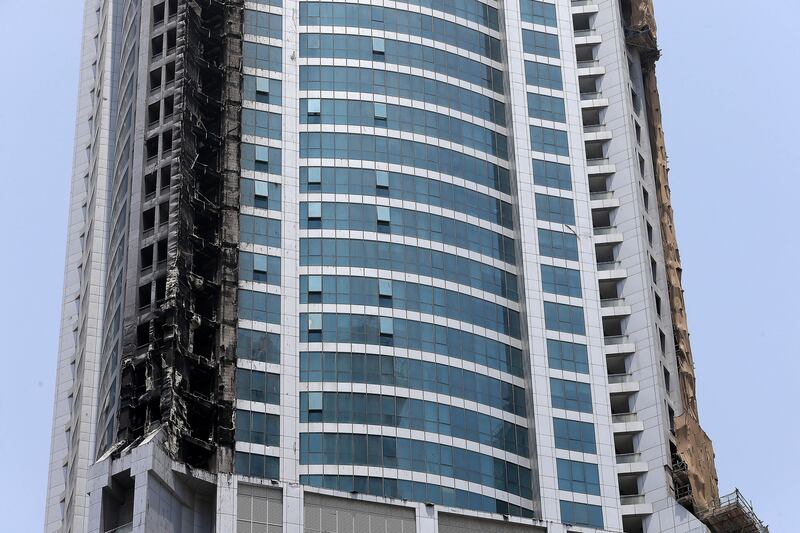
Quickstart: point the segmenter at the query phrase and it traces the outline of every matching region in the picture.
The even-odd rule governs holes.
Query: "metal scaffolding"
[[[737,488],[733,493],[720,497],[718,501],[701,514],[701,520],[715,533],[769,533],[769,529],[757,516],[750,502],[745,499]]]

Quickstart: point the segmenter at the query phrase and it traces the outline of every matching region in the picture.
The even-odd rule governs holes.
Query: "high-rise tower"
[[[362,0],[87,0],[46,527],[46,532],[341,532],[703,531],[719,501],[711,444],[699,425],[668,185],[654,65],[658,52],[650,3],[621,0]]]

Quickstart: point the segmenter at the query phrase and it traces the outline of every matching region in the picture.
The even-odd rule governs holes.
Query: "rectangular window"
[[[236,410],[235,437],[237,441],[247,442],[269,446],[279,446],[280,442],[280,427],[279,416],[270,414],[240,410]]]
[[[523,30],[523,46],[524,52],[549,57],[556,58],[560,58],[559,42],[558,35],[551,34],[537,31]]]
[[[576,235],[538,228],[539,246],[539,251],[541,255],[575,261],[578,260],[577,239]]]
[[[589,463],[568,460],[557,458],[558,484],[560,490],[600,496],[600,491],[599,474],[597,465]]]
[[[240,318],[266,323],[275,324],[280,324],[281,300],[280,295],[264,293],[241,289],[239,291],[239,312]]]
[[[560,501],[561,515],[562,522],[571,524],[588,526],[603,530],[604,525],[602,507],[594,505],[565,501]]]
[[[535,151],[565,156],[569,156],[568,136],[566,131],[559,130],[537,126],[530,126],[531,144],[531,148]]]
[[[240,475],[271,479],[279,479],[280,475],[279,458],[235,451],[235,472]]]
[[[550,378],[551,392],[551,404],[553,408],[557,408],[579,412],[592,413],[593,411],[590,385],[586,383]]]
[[[577,270],[546,265],[541,265],[542,283],[543,290],[548,293],[578,298],[582,297],[580,272]]]
[[[566,121],[565,104],[563,99],[555,97],[533,93],[528,93],[527,97],[528,101],[528,113],[529,117],[563,123],[567,122]]]
[[[378,188],[389,189],[389,176],[388,172],[384,171],[376,171],[376,185]]]
[[[563,341],[548,339],[547,344],[548,359],[550,368],[574,372],[584,374],[589,374],[589,369],[587,348],[585,345]]]
[[[556,418],[553,419],[554,426],[555,444],[556,448],[567,450],[593,454],[597,453],[594,427],[592,423]]]
[[[545,318],[545,325],[548,330],[583,335],[585,334],[585,326],[583,308],[581,307],[550,302],[544,302]]]
[[[238,358],[277,364],[280,363],[280,335],[271,333],[238,328],[236,351]]]
[[[534,183],[537,185],[565,190],[571,190],[571,171],[569,165],[539,160],[533,160],[533,167]]]
[[[575,225],[575,214],[572,199],[536,193],[535,197],[536,213],[538,219],[558,223]]]
[[[556,6],[553,4],[537,0],[520,0],[521,18],[524,22],[528,22],[551,27],[557,27]]]
[[[278,405],[280,404],[280,375],[276,374],[260,372],[241,368],[236,368],[236,398],[249,401]]]
[[[534,85],[547,88],[561,90],[563,89],[562,75],[560,67],[552,65],[530,61],[525,61],[526,83],[529,85]]]

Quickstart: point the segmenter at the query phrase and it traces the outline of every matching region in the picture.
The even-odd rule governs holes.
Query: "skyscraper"
[[[651,3],[643,0],[418,0],[330,1],[262,0],[87,0],[46,523],[46,532],[321,532],[592,531],[658,532],[727,531],[718,510],[729,504],[746,514],[738,498],[719,500],[711,443],[699,425],[654,68],[658,53]]]

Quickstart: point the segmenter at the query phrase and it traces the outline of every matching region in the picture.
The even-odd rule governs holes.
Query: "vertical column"
[[[295,0],[283,0],[283,109],[282,124],[283,130],[282,217],[282,296],[281,359],[281,479],[284,483],[284,533],[301,533],[303,529],[303,491],[300,485],[298,472],[299,456],[298,418],[299,408],[298,402],[299,360],[298,350],[299,334],[299,279],[298,275],[299,263],[299,156],[298,111],[299,69],[298,65],[299,49],[299,2]]]

